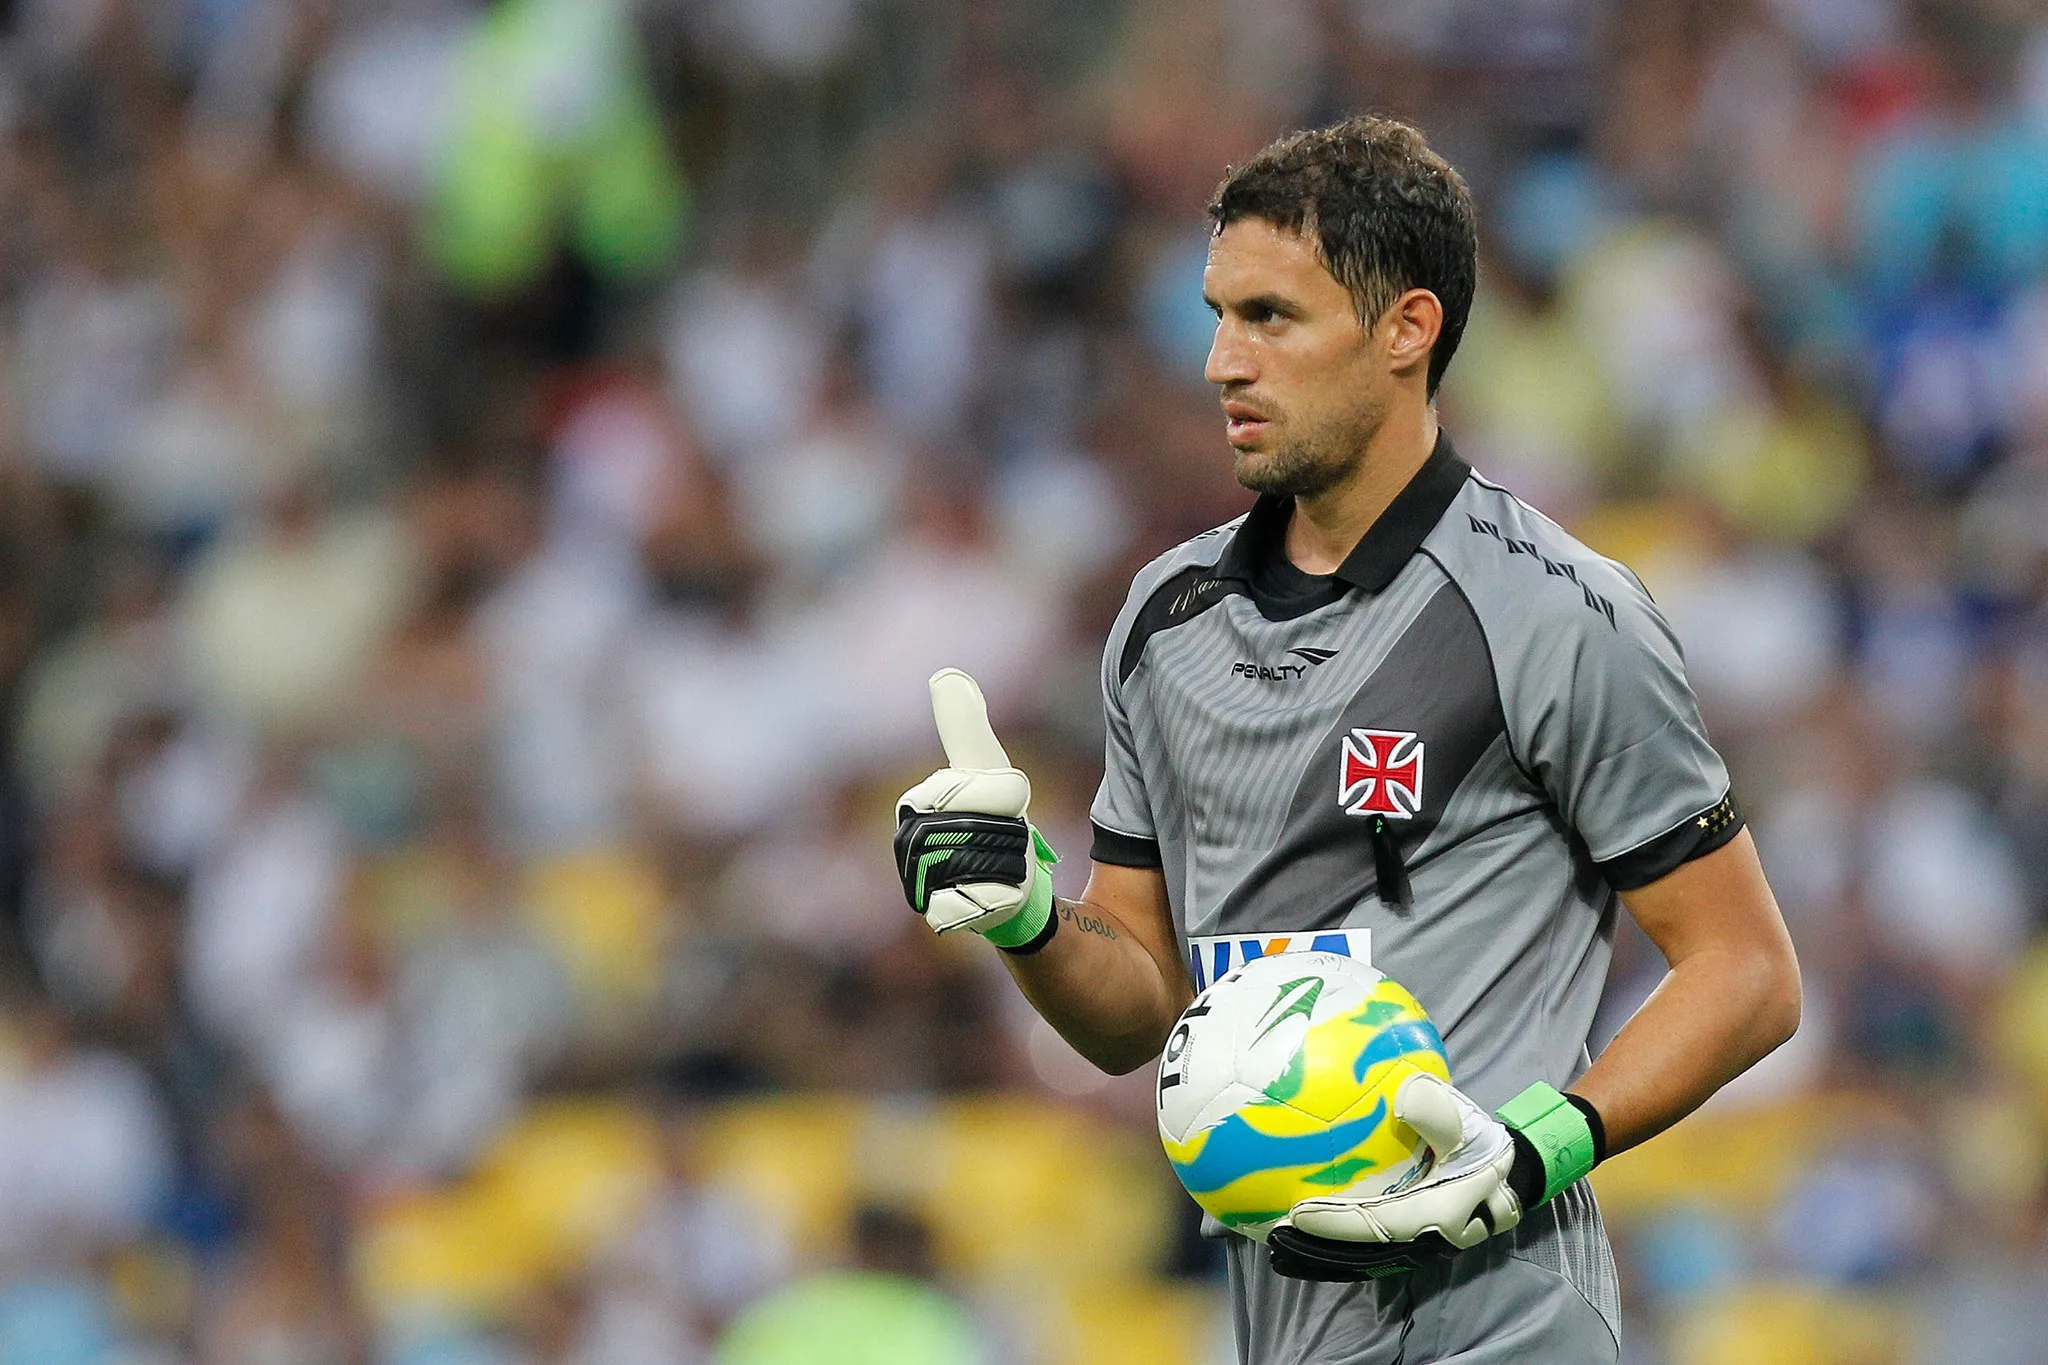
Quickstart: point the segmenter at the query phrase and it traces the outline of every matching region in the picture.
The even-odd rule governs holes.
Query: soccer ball
[[[1390,1186],[1414,1165],[1418,1144],[1416,1133],[1390,1116],[1395,1092],[1404,1078],[1422,1071],[1450,1080],[1442,1041],[1420,1005],[1404,988],[1365,963],[1335,953],[1299,950],[1257,958],[1216,981],[1186,1008],[1162,1053],[1156,1096],[1159,1132],[1177,1177],[1199,1205],[1226,1226],[1260,1242],[1300,1199],[1343,1192],[1376,1193]]]

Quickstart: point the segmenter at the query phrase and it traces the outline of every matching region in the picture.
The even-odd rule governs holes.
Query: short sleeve
[[[1742,826],[1724,763],[1708,741],[1675,635],[1644,591],[1631,582],[1599,599],[1599,609],[1562,612],[1552,628],[1535,632],[1512,685],[1523,694],[1510,700],[1509,714],[1526,718],[1521,758],[1583,841],[1608,882],[1620,891],[1645,885],[1733,839]]]
[[[1092,859],[1097,862],[1131,867],[1160,867],[1162,860],[1131,721],[1126,708],[1119,668],[1123,640],[1130,626],[1127,620],[1112,632],[1104,651],[1101,680],[1106,732],[1103,777],[1090,811],[1093,833]]]

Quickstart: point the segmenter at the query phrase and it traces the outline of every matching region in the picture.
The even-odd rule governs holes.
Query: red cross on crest
[[[1342,764],[1339,801],[1346,813],[1361,815],[1379,814],[1394,819],[1411,819],[1422,805],[1422,770],[1425,746],[1415,733],[1355,728],[1342,742]]]

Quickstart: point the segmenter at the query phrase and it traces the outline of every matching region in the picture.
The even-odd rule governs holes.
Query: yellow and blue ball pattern
[[[1448,1081],[1451,1073],[1440,1036],[1419,1003],[1400,984],[1375,972],[1379,979],[1365,996],[1329,1017],[1313,1018],[1284,1070],[1257,1090],[1247,1088],[1247,1103],[1181,1141],[1161,1132],[1174,1171],[1198,1204],[1223,1224],[1258,1239],[1300,1199],[1336,1193],[1404,1169],[1418,1146],[1415,1133],[1390,1115],[1395,1092],[1407,1076],[1423,1071]],[[1228,977],[1211,988],[1211,996],[1237,984]],[[1241,1037],[1236,1044],[1245,1048],[1255,1040]]]

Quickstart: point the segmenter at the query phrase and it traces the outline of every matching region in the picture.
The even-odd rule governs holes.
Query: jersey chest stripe
[[[1309,716],[1333,717],[1358,684],[1384,664],[1390,650],[1448,582],[1434,562],[1420,559],[1378,598],[1354,597],[1284,624],[1265,621],[1247,598],[1229,600],[1185,626],[1156,635],[1127,693],[1156,829],[1185,829],[1194,881],[1212,895],[1197,897],[1187,911],[1196,918],[1243,873],[1247,857],[1272,846],[1286,819],[1289,799],[1326,728],[1327,719],[1301,724]],[[1231,673],[1233,660],[1284,657],[1286,649],[1306,642],[1336,650],[1335,656],[1302,677],[1285,681],[1253,680]],[[1294,724],[1271,722],[1292,707]]]
[[[1438,591],[1384,660],[1363,683],[1316,747],[1290,802],[1278,839],[1218,908],[1216,922],[1222,932],[1269,927],[1295,929],[1338,927],[1377,886],[1366,826],[1338,801],[1337,762],[1345,736],[1364,728],[1412,732],[1426,753],[1418,807],[1410,817],[1387,822],[1404,862],[1429,839],[1469,775],[1506,730],[1478,621],[1460,593]]]

